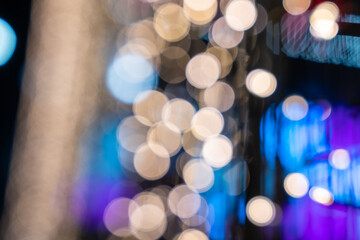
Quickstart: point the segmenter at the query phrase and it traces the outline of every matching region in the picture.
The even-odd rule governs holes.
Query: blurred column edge
[[[93,0],[34,0],[32,4],[31,19],[26,56],[25,72],[23,78],[12,159],[6,193],[4,213],[1,224],[1,231],[2,239],[8,240],[21,239],[33,240],[52,239],[76,239],[77,233],[76,223],[71,216],[72,207],[69,201],[71,192],[71,188],[77,168],[77,153],[79,141],[84,130],[94,116],[97,106],[99,85],[104,71],[103,56],[103,37],[104,23],[98,1]]]

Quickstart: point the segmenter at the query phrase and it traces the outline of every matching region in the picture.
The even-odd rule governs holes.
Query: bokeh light
[[[158,91],[150,90],[149,91],[145,91],[136,96],[135,101],[133,105],[133,111],[135,116],[138,120],[139,121],[145,125],[150,126],[160,121],[161,121],[161,117],[163,106],[168,102],[168,98],[162,93]]]
[[[284,8],[289,14],[294,15],[298,15],[302,14],[307,11],[310,6],[311,2],[311,0],[283,0],[283,6]]]
[[[182,145],[186,153],[194,157],[198,157],[201,156],[203,146],[204,142],[195,136],[192,130],[190,129],[188,129],[188,130],[184,132],[182,139]]]
[[[180,131],[174,124],[170,123],[166,123],[160,122],[149,129],[147,137],[148,144],[152,150],[156,153],[161,156],[162,154],[163,149],[158,147],[158,145],[160,145],[166,149],[167,153],[171,156],[175,155],[181,148],[181,133]],[[160,149],[160,152],[156,152],[159,151]]]
[[[217,11],[217,0],[184,0],[183,2],[184,10],[188,17],[194,24],[201,25],[208,23],[213,19]]]
[[[254,224],[254,225],[262,227],[271,224],[272,222],[275,218],[276,213],[276,209],[274,203],[269,199],[265,197],[261,196],[258,196],[253,198],[247,203],[246,208],[246,213],[248,220]]]
[[[167,173],[170,166],[170,158],[167,150],[162,146],[152,142],[151,147],[147,144],[141,145],[136,151],[134,158],[134,165],[136,170],[139,175],[145,179],[150,180],[157,180],[163,177]]]
[[[221,73],[221,65],[218,59],[213,55],[209,53],[202,53],[193,57],[189,62],[186,67],[186,75],[188,82],[192,85],[197,88],[202,89],[212,86],[216,82],[219,77]]]
[[[188,33],[190,29],[190,23],[187,18],[184,12],[182,7],[174,3],[168,3],[160,6],[156,11],[154,15],[154,27],[159,36],[166,40],[170,42],[175,42],[180,40],[184,38]]]
[[[168,199],[168,205],[171,212],[176,215],[182,218],[188,218],[193,216],[197,213],[200,208],[201,204],[201,198],[199,194],[195,192],[194,192],[186,185],[178,185],[172,189],[169,194]]]
[[[284,187],[287,193],[292,197],[296,198],[300,198],[306,195],[309,189],[309,182],[306,176],[300,173],[291,173],[286,176],[284,180]]]
[[[131,152],[135,152],[138,147],[142,144],[146,142],[146,138],[147,134],[149,128],[141,123],[136,117],[132,116],[125,118],[120,122],[120,123],[117,130],[117,139],[121,146],[127,150]]]
[[[208,88],[204,91],[203,99],[206,106],[215,108],[219,110],[221,112],[225,112],[230,109],[233,105],[235,100],[235,95],[234,91],[230,85],[224,82],[220,81],[218,81],[212,86]]]
[[[126,54],[116,57],[115,59],[108,69],[106,79],[106,83],[109,90],[112,95],[117,99],[125,103],[129,104],[133,103],[137,95],[144,91],[153,89],[157,87],[158,79],[157,75],[152,66],[150,62],[141,56],[133,54]]]
[[[327,206],[332,204],[334,200],[333,194],[326,189],[321,187],[312,187],[309,192],[309,195],[312,200],[323,205],[327,205]]]
[[[311,34],[316,38],[327,40],[334,38],[338,34],[339,27],[336,21],[338,19],[340,11],[335,3],[331,2],[323,2],[316,7],[311,14],[310,19],[310,25],[311,23],[310,30]]]
[[[202,232],[196,229],[188,229],[184,231],[183,231],[176,240],[209,240],[209,238]]]
[[[214,182],[214,176],[213,169],[202,160],[196,159],[192,159],[194,160],[190,160],[188,163],[187,162],[183,169],[183,174],[182,174],[185,182],[189,188],[193,190],[202,193],[200,192],[205,192],[211,188]]]
[[[188,226],[193,227],[197,227],[203,224],[206,224],[208,215],[209,213],[209,208],[207,203],[204,197],[200,196],[200,206],[197,212],[192,216],[188,218],[181,218],[181,221]]]
[[[289,119],[295,121],[303,119],[307,114],[309,109],[307,101],[302,97],[298,95],[292,95],[285,99],[285,100],[282,105],[282,111],[285,116]]]
[[[211,30],[209,33],[210,36],[215,43],[221,47],[226,49],[235,47],[239,44],[240,44],[244,36],[244,32],[242,31],[236,31],[229,27],[224,17],[220,17],[222,18],[217,19],[212,26]]]
[[[190,128],[191,124],[191,121],[195,113],[195,109],[193,105],[184,99],[176,98],[171,100],[163,107],[162,114],[162,118],[165,123],[169,122],[170,123],[174,124],[180,131],[184,131],[189,128]]]
[[[232,68],[233,62],[233,58],[230,52],[226,49],[219,47],[215,46],[215,47],[208,48],[206,52],[211,54],[215,56],[218,60],[220,62],[221,68],[221,72],[219,78],[225,78],[230,72]]]
[[[131,229],[133,234],[139,239],[145,239],[154,240],[159,238],[162,236],[166,229],[167,224],[167,220],[166,215],[163,209],[158,206],[151,203],[140,204],[133,202],[130,205],[129,214]]]
[[[206,163],[215,168],[219,168],[223,167],[228,164],[231,160],[233,156],[233,147],[231,142],[227,137],[222,135],[219,135],[214,137],[208,138],[205,142],[202,150],[202,154],[204,158]]]
[[[272,95],[276,88],[277,84],[277,82],[275,76],[271,73],[265,70],[261,69],[255,69],[248,74],[246,78],[246,86],[249,91],[253,94],[259,97],[267,97],[271,95]]]
[[[129,214],[128,216],[129,209],[130,203],[131,205],[132,200],[127,198],[119,198],[110,202],[106,208],[104,212],[104,223],[107,229],[113,234],[119,237],[125,237],[131,235],[130,223]]]
[[[0,18],[0,66],[1,66],[7,63],[10,59],[15,51],[17,40],[16,34],[12,27],[4,20]]]
[[[191,122],[191,128],[193,132],[194,136],[201,140],[204,140],[210,137],[220,134],[223,129],[224,125],[224,119],[222,115],[217,109],[210,107],[204,107],[206,108],[201,108],[194,116]]]
[[[347,169],[350,165],[350,155],[348,151],[344,149],[336,149],[331,152],[329,156],[329,162],[330,164],[333,168],[342,170]]]
[[[233,30],[238,31],[243,31],[247,30],[252,27],[255,23],[257,16],[257,10],[255,4],[250,0],[233,0],[226,6],[225,17],[227,23]]]

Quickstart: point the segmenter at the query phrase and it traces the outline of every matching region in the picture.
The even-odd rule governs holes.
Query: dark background
[[[15,31],[17,38],[17,43],[15,51],[10,60],[4,65],[0,67],[0,138],[0,214],[2,213],[6,182],[7,182],[9,165],[11,156],[18,104],[19,100],[21,80],[25,59],[25,54],[30,14],[31,0],[0,0],[0,17],[8,23]]]

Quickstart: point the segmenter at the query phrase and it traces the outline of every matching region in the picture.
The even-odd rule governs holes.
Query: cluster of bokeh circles
[[[338,6],[334,2],[330,1],[323,1],[319,4],[309,11],[312,4],[312,0],[283,0],[283,6],[286,11],[291,15],[296,16],[300,16],[296,19],[302,22],[302,16],[306,16],[310,25],[309,30],[312,36],[318,39],[324,40],[328,40],[332,39],[337,35],[339,28],[337,21],[339,20],[340,12]],[[311,15],[308,18],[308,12]]]
[[[275,91],[277,83],[275,76],[267,70],[257,68],[246,75],[244,67],[244,79],[233,79],[234,66],[243,48],[239,48],[249,29],[253,29],[250,34],[256,35],[263,31],[267,23],[267,14],[265,8],[251,0],[193,0],[173,1],[151,0],[124,0],[120,1],[108,0],[105,4],[106,10],[111,19],[120,26],[116,39],[116,51],[106,73],[106,86],[113,97],[121,103],[131,107],[132,114],[123,118],[117,127],[117,138],[119,145],[119,158],[122,166],[128,174],[139,181],[160,182],[156,187],[149,188],[131,198],[118,198],[109,203],[104,214],[104,224],[113,235],[120,237],[134,236],[139,239],[156,239],[162,236],[168,239],[208,239],[207,234],[211,226],[207,201],[202,195],[211,189],[215,181],[215,172],[227,166],[235,157],[234,148],[238,142],[234,137],[237,127],[236,121],[232,116],[235,104],[241,94],[234,86],[234,82],[242,82],[242,87],[257,97],[268,97]],[[275,208],[270,199],[260,197],[252,202],[248,209],[253,223],[262,226],[270,224],[274,217]],[[167,233],[170,224],[169,219],[175,216],[185,225],[175,236]],[[180,180],[164,185],[164,176],[176,174]],[[242,168],[247,169],[246,161],[241,161]],[[262,216],[262,208],[268,211],[266,217]]]

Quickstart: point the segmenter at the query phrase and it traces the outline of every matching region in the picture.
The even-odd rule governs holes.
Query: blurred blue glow
[[[295,171],[302,167],[307,159],[313,157],[320,152],[324,152],[327,148],[326,135],[326,122],[321,120],[322,112],[318,105],[314,104],[311,104],[307,115],[302,119],[297,121],[293,121],[284,116],[282,112],[282,104],[278,105],[279,106],[273,105],[271,106],[261,120],[260,132],[261,146],[262,153],[265,157],[269,167],[273,169],[275,168],[276,155],[278,156],[281,164],[288,171]],[[290,106],[286,109],[289,110]]]
[[[310,32],[308,31],[309,27],[308,17],[305,13],[302,17],[288,15],[290,14],[285,14],[281,21],[281,36],[282,50],[288,57],[299,58],[316,62],[323,63],[341,64],[346,66],[360,68],[360,37],[344,35],[338,35],[332,39],[327,41],[320,41],[311,36]],[[349,15],[345,14],[340,21],[352,23],[360,23],[360,15]],[[276,40],[274,36],[267,34],[267,37],[274,41]],[[267,44],[275,53],[274,45],[276,44]],[[281,44],[277,41],[277,45]]]
[[[120,194],[125,194],[123,189],[120,191],[117,186],[123,177],[121,166],[118,158],[116,132],[119,120],[116,118],[110,118],[100,123],[96,123],[92,131],[87,132],[83,139],[81,159],[78,168],[80,169],[75,183],[73,197],[72,209],[77,217],[80,224],[86,227],[92,228],[99,225],[103,220],[103,212],[108,203]]]
[[[270,196],[273,192],[271,184],[273,176],[270,169],[275,169],[277,159],[284,169],[284,173],[293,172],[301,172],[308,178],[310,186],[318,186],[329,190],[334,196],[334,201],[343,204],[349,204],[360,208],[360,177],[359,173],[360,169],[360,126],[359,122],[360,118],[360,108],[356,107],[348,107],[338,106],[334,108],[330,106],[324,107],[320,101],[319,103],[309,103],[309,108],[308,113],[303,119],[296,121],[289,120],[282,113],[282,104],[271,105],[261,120],[260,132],[261,148],[261,152],[265,158],[269,168],[265,175],[265,188],[263,191]],[[348,152],[350,159],[350,165],[345,169],[338,169],[329,163],[329,156],[332,151],[337,149],[343,149]],[[324,119],[324,112],[333,109],[325,115],[327,115]]]
[[[265,157],[270,168],[275,169],[276,164],[276,160],[278,140],[278,131],[276,119],[277,119],[276,115],[279,111],[277,109],[275,104],[272,104],[261,120],[260,131],[260,139],[263,144],[261,146],[261,151],[262,153]]]
[[[354,23],[360,23],[360,16],[358,15],[348,14],[344,14],[341,18],[341,22]]]
[[[245,192],[239,197],[238,206],[238,219],[240,224],[243,225],[245,224],[246,220],[246,192]]]
[[[125,103],[130,104],[134,102],[136,96],[140,93],[144,91],[149,90],[156,88],[158,83],[158,79],[157,75],[149,61],[141,56],[133,54],[126,54],[116,58],[109,67],[107,72],[106,83],[109,90],[114,97],[119,100]]]
[[[298,103],[294,102],[295,103],[291,103],[287,109],[287,111],[283,113],[290,118],[288,119],[301,119],[302,117],[303,116],[307,114],[307,109],[302,105]]]
[[[211,207],[213,211],[213,215],[211,220],[212,224],[211,229],[209,236],[213,239],[225,239],[226,222],[227,212],[228,207],[226,203],[227,203],[227,198],[225,194],[223,193],[216,193],[207,199],[209,207]]]
[[[16,46],[17,38],[15,33],[13,29],[7,22],[2,19],[0,19],[0,66],[1,66],[7,63],[12,56],[14,52]]]

